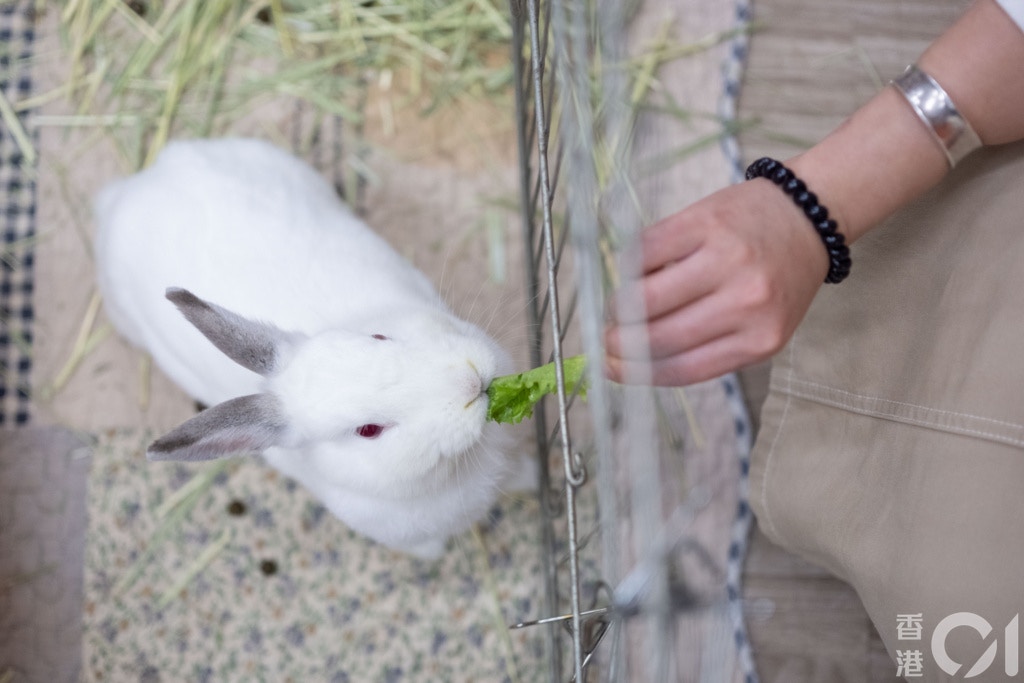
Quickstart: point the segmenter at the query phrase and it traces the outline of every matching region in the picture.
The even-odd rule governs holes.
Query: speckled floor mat
[[[508,631],[504,626],[536,615],[541,582],[536,500],[507,498],[478,533],[457,538],[443,559],[433,563],[407,558],[354,535],[300,488],[257,461],[242,459],[198,466],[147,463],[142,452],[153,434],[137,430],[104,433],[94,451],[89,494],[90,521],[86,554],[83,681],[275,681],[531,681],[543,678],[544,630]]]

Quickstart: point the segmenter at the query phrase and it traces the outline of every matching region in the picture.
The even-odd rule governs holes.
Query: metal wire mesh
[[[637,387],[610,387],[591,366],[586,411],[566,389],[560,366],[568,348],[581,349],[592,359],[601,358],[604,311],[610,305],[637,308],[640,301],[609,299],[616,283],[639,270],[617,246],[636,236],[643,221],[637,190],[631,179],[636,117],[628,105],[625,42],[631,3],[587,0],[511,0],[523,226],[526,246],[531,364],[556,363],[558,390],[554,403],[536,411],[535,428],[541,467],[546,616],[526,625],[550,629],[550,681],[727,680],[738,634],[727,610],[727,576],[738,580],[738,573],[721,565],[693,534],[692,521],[716,492],[695,484],[688,469],[685,445],[695,440],[684,393]]]

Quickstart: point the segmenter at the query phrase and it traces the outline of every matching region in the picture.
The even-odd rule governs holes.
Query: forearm
[[[896,210],[937,184],[949,170],[945,154],[904,98],[894,88],[885,88],[818,145],[787,162],[832,212],[849,243],[856,240]],[[979,0],[917,60],[920,67],[940,83],[985,144],[999,144],[1024,138],[1024,34],[993,0]]]
[[[993,0],[979,0],[973,4],[965,15],[926,50],[917,63],[939,81],[985,144],[993,145],[1024,139],[1024,33]]]

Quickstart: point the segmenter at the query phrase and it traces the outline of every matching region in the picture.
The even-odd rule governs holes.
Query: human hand
[[[647,381],[665,385],[696,383],[770,357],[788,342],[828,271],[826,252],[811,225],[790,198],[764,178],[723,189],[647,229],[639,240],[643,276],[622,293],[618,318],[606,332],[606,375],[616,381]],[[901,95],[891,88],[884,88],[821,142],[786,164],[818,195],[833,214],[849,245],[941,180],[949,170],[945,155]],[[965,14],[924,53],[917,63],[944,87],[986,144],[998,144],[1024,139],[1024,69],[1024,45],[1018,25],[996,3],[987,1],[973,3]],[[633,304],[632,287],[647,309],[637,316]]]
[[[606,333],[606,374],[614,381],[637,381],[648,373],[657,385],[683,385],[703,381],[768,358],[784,346],[807,311],[828,270],[827,253],[811,224],[791,199],[769,181],[757,179],[723,189],[646,229],[640,237],[641,279],[625,286],[622,301],[643,301],[643,316],[620,310]]]

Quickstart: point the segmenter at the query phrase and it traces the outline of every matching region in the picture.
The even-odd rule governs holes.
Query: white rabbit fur
[[[331,186],[307,164],[265,142],[245,138],[171,142],[149,169],[105,187],[96,198],[98,281],[110,320],[129,341],[151,353],[157,365],[196,399],[213,406],[152,445],[150,459],[204,460],[243,450],[262,450],[267,463],[303,484],[352,529],[396,549],[425,557],[439,556],[447,538],[465,530],[485,514],[502,490],[522,489],[537,481],[534,460],[513,452],[513,439],[501,426],[486,421],[486,387],[494,376],[511,371],[510,357],[483,330],[454,316],[428,281],[340,202]],[[363,438],[356,429],[371,424],[385,427],[377,438]]]

